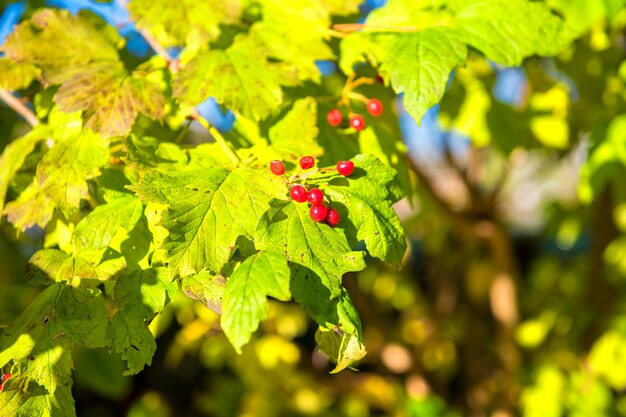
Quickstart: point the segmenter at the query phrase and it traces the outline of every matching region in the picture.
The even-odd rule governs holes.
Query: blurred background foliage
[[[559,56],[548,59],[530,58],[519,68],[501,68],[472,53],[467,66],[454,71],[443,101],[429,111],[419,125],[403,110],[399,101],[381,85],[362,88],[365,95],[385,98],[387,111],[381,124],[401,134],[414,169],[409,176],[417,194],[397,205],[411,241],[401,272],[372,261],[365,272],[345,275],[344,281],[361,315],[368,354],[356,370],[331,375],[329,360],[315,350],[315,327],[303,311],[293,304],[272,302],[269,319],[238,356],[219,329],[219,317],[199,303],[181,295],[150,325],[159,345],[152,365],[135,377],[124,377],[122,358],[103,350],[79,350],[76,355],[74,395],[79,416],[101,417],[248,416],[507,416],[511,403],[518,414],[527,417],[590,416],[626,416],[626,158],[626,11],[621,1],[548,0],[553,10],[565,16],[581,37]],[[42,233],[35,230],[20,237],[4,219],[0,224],[0,323],[8,323],[26,307],[37,293],[22,278],[28,257],[44,245]],[[150,52],[125,21],[120,3],[52,0],[47,4],[76,11],[87,7],[118,27],[127,38],[129,58]],[[21,16],[44,2],[1,2],[0,43]],[[0,149],[27,129],[11,109],[0,105]],[[210,100],[200,108],[219,130],[227,131],[235,119]],[[326,88],[334,92],[345,80],[332,62],[320,63]],[[361,7],[364,14],[383,3],[369,0]]]

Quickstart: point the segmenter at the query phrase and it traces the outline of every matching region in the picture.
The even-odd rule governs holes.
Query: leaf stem
[[[0,89],[0,99],[3,101],[11,108],[19,114],[33,127],[37,125],[39,121],[36,115],[19,99],[11,94],[9,91]]]
[[[357,100],[362,102],[366,104],[368,103],[369,99],[365,96],[361,94],[353,92],[349,92],[347,95],[349,98]]]
[[[205,119],[198,113],[197,109],[193,109],[190,115],[191,118],[199,122],[212,136],[222,149],[227,155],[233,163],[235,165],[239,165],[240,159],[232,149],[225,139],[218,130],[211,126],[209,122]]]

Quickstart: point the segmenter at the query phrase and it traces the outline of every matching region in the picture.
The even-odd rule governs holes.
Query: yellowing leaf
[[[104,137],[121,136],[128,134],[139,112],[143,113],[155,119],[162,118],[165,100],[159,87],[154,83],[136,74],[130,75],[123,68],[122,63],[105,63],[100,65],[93,65],[68,79],[59,89],[54,98],[61,110],[67,112],[84,111],[85,126],[90,128],[99,133]]]
[[[99,168],[106,164],[108,157],[108,148],[103,139],[89,130],[83,130],[76,136],[70,133],[64,137],[57,137],[53,147],[46,154],[38,165],[36,175],[31,184],[22,193],[17,200],[9,203],[5,208],[9,221],[20,229],[25,230],[36,224],[43,227],[49,222],[55,209],[59,209],[66,215],[78,208],[81,200],[89,197],[89,190],[86,181],[99,175]]]
[[[40,74],[40,70],[33,65],[27,64],[21,65],[7,57],[0,57],[0,89],[8,90],[11,91],[25,88],[29,86],[33,79],[35,79]]]
[[[336,367],[330,373],[336,373],[345,369],[365,356],[366,352],[365,347],[358,337],[352,335],[344,332],[328,330],[329,329],[319,328],[316,333],[315,337],[318,348],[328,356],[336,363]]]
[[[5,198],[9,185],[14,176],[21,167],[27,157],[32,151],[37,143],[45,139],[51,131],[47,126],[39,125],[27,134],[15,140],[7,145],[0,157],[0,214],[4,208]]]
[[[23,22],[16,27],[14,32],[10,34],[1,49],[10,58],[19,63],[31,64],[41,68],[44,81],[50,84],[61,83],[76,74],[80,73],[90,64],[107,62],[111,63],[119,61],[116,46],[123,42],[115,30],[102,24],[100,19],[87,14],[72,15],[66,10],[44,9],[34,14],[31,19]]]
[[[218,275],[213,275],[206,271],[202,271],[197,274],[187,276],[183,278],[181,284],[183,292],[190,298],[200,301],[208,308],[218,314],[222,314],[222,301],[226,283],[225,277]]]
[[[66,112],[83,111],[87,127],[91,128],[106,138],[128,134],[139,112],[156,119],[162,118],[165,101],[161,88],[138,73],[128,74],[118,56],[117,47],[122,45],[122,40],[113,29],[95,17],[84,14],[73,16],[66,11],[44,9],[34,15],[31,19],[20,24],[8,38],[2,49],[6,52],[7,56],[15,61],[41,70],[44,84],[62,84],[54,98],[61,110]]]

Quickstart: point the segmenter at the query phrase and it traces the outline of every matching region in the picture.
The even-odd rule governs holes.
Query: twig
[[[138,31],[150,46],[155,52],[169,63],[171,63],[174,59],[160,43],[156,39],[148,30],[144,29],[138,29]]]
[[[332,30],[340,32],[350,32],[366,30],[368,29],[376,31],[405,32],[416,32],[420,30],[420,28],[413,26],[406,26],[384,25],[376,25],[360,23],[349,23],[345,24],[336,24],[332,26]]]
[[[449,165],[460,179],[464,186],[470,199],[469,204],[469,210],[479,211],[483,209],[483,205],[479,194],[475,186],[470,179],[467,171],[462,169],[454,159],[449,146],[448,140],[447,139],[443,149],[444,155],[448,165]]]
[[[11,108],[19,114],[33,127],[37,125],[39,121],[36,115],[20,100],[14,96],[9,92],[5,90],[0,89],[0,99],[3,101]]]

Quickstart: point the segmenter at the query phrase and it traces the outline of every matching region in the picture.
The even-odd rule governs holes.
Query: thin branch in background
[[[177,60],[172,57],[169,53],[158,41],[147,29],[137,29],[144,39],[154,51],[157,55],[163,58],[167,63],[170,70],[175,74],[178,70]]]
[[[416,32],[420,30],[417,26],[405,26],[383,25],[376,25],[360,23],[348,23],[346,24],[336,24],[332,26],[332,30],[340,32],[351,32],[369,30],[379,31],[402,32]]]
[[[336,24],[331,27],[331,32],[348,33],[359,31],[378,32],[418,32],[428,27],[439,26],[447,26],[451,24],[451,19],[443,19],[439,21],[435,21],[423,26],[410,26],[390,25],[359,23],[354,23]]]
[[[14,96],[8,91],[0,89],[0,99],[3,101],[11,108],[19,114],[33,127],[37,125],[39,121],[36,115],[18,98]]]

